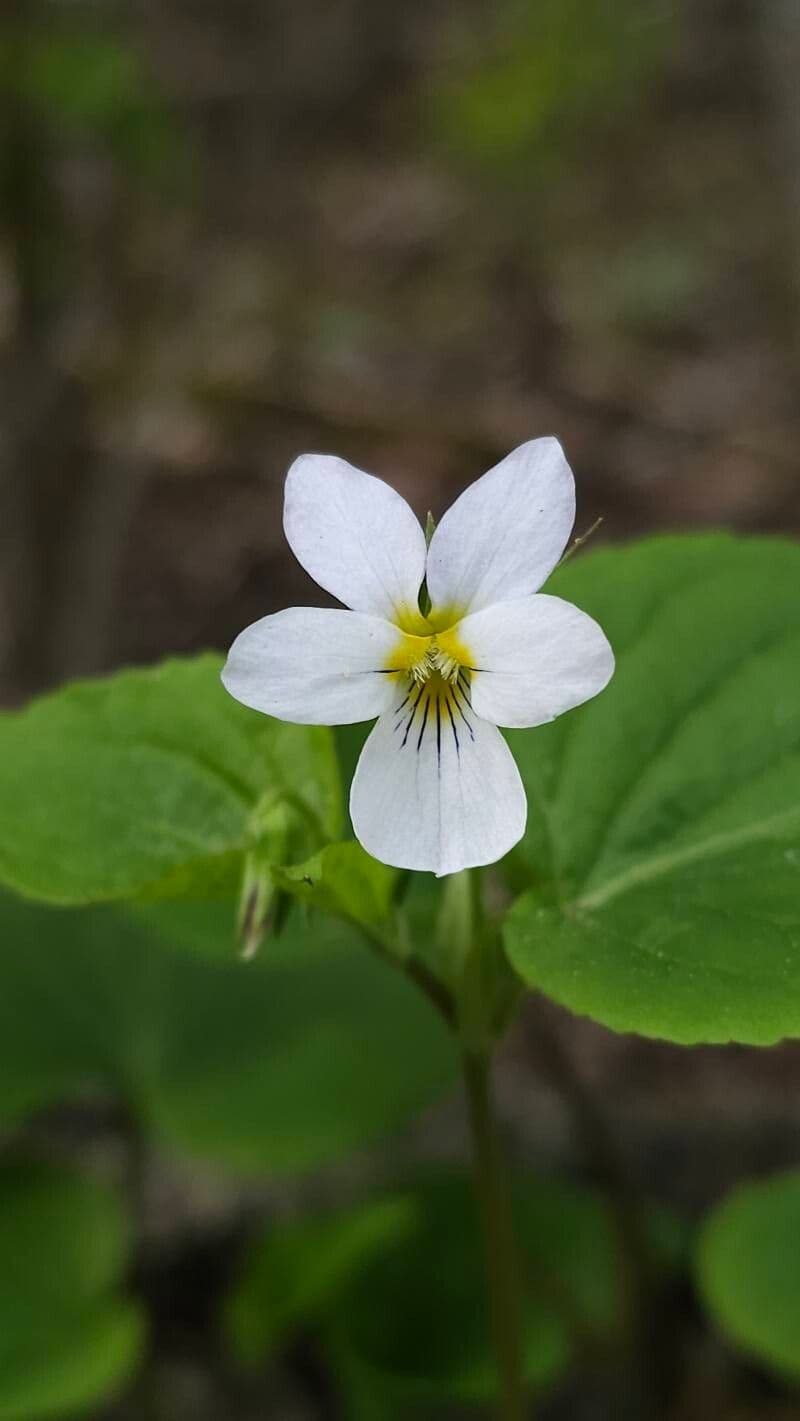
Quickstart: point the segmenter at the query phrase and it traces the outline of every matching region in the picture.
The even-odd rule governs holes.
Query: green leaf
[[[230,966],[238,962],[240,947],[236,932],[236,906],[230,899],[208,902],[185,900],[152,900],[144,899],[126,903],[122,909],[110,916],[112,931],[103,934],[112,948],[116,939],[134,930],[148,939],[146,949],[155,959],[154,947],[160,943],[171,957],[176,949],[192,956]],[[91,921],[91,915],[82,913],[58,913],[55,920],[68,922],[74,918],[80,932],[85,932],[85,924]],[[97,914],[97,922],[106,924],[106,914]],[[102,943],[98,937],[97,951],[102,951]]]
[[[114,1296],[128,1257],[128,1224],[114,1195],[95,1181],[62,1169],[16,1162],[0,1169],[0,1421],[38,1421],[46,1417],[58,1418],[97,1403],[127,1381],[141,1356],[144,1326],[140,1309]]]
[[[0,1255],[4,1261],[0,1276],[0,1313],[9,1316],[16,1308],[17,1314],[28,1312],[27,1301],[30,1295],[36,1310],[50,1313],[81,1306],[112,1286],[121,1274],[129,1248],[128,1224],[115,1195],[96,1181],[71,1172],[33,1164],[13,1163],[0,1167],[0,1189],[4,1206],[0,1212]],[[54,1255],[59,1259],[59,1268],[53,1268]]]
[[[423,1414],[439,1401],[488,1401],[496,1386],[486,1311],[483,1250],[471,1183],[460,1177],[434,1176],[403,1195],[385,1197],[353,1209],[283,1225],[276,1219],[255,1243],[225,1308],[226,1331],[235,1356],[247,1370],[263,1365],[278,1347],[290,1344],[295,1334],[315,1333],[328,1353],[350,1416],[378,1421]],[[606,1203],[589,1191],[552,1182],[517,1179],[514,1207],[521,1249],[519,1264],[526,1295],[526,1353],[529,1384],[534,1391],[554,1381],[575,1346],[587,1343],[612,1350],[618,1345],[623,1283],[616,1242]],[[661,1210],[647,1219],[655,1259],[662,1270],[674,1269],[683,1245],[682,1228]]]
[[[302,1326],[315,1328],[326,1342],[341,1383],[359,1392],[359,1415],[371,1400],[376,1417],[393,1417],[400,1403],[426,1405],[448,1398],[488,1400],[494,1385],[484,1297],[483,1260],[471,1192],[463,1181],[446,1179],[431,1182],[424,1190],[366,1206],[362,1212],[361,1235],[353,1212],[297,1226],[283,1249],[278,1234],[270,1250],[268,1233],[240,1292],[230,1303],[240,1320],[247,1309],[244,1360],[249,1367],[264,1359],[281,1338],[273,1325],[275,1306],[269,1301],[283,1293],[304,1301],[302,1275],[292,1282],[280,1269],[288,1264],[303,1270],[324,1227],[326,1253],[340,1252],[341,1266],[326,1272],[326,1288],[312,1291],[306,1307],[279,1318],[285,1333]],[[532,1384],[549,1381],[566,1360],[567,1344],[561,1322],[547,1310],[532,1304],[528,1376]]]
[[[333,734],[343,783],[349,786],[354,775],[359,757],[372,728],[372,723],[357,723],[352,725],[334,727]]]
[[[714,537],[657,538],[624,550],[609,549],[575,560],[555,575],[547,589],[575,602],[599,620],[617,653],[617,672],[609,688],[593,702],[545,728],[510,735],[530,799],[529,832],[511,862],[517,887],[531,886],[510,913],[505,936],[511,960],[527,984],[615,1029],[687,1042],[736,1040],[763,1045],[800,1032],[800,579],[800,547],[779,540]]]
[[[141,1359],[145,1334],[143,1314],[133,1303],[105,1303],[87,1312],[83,1316],[56,1326],[50,1318],[23,1342],[18,1336],[8,1335],[15,1345],[13,1355],[6,1355],[0,1340],[0,1421],[59,1421],[75,1412],[81,1412],[114,1395],[129,1381]]]
[[[231,1301],[229,1313],[240,1358],[250,1367],[263,1360],[292,1330],[313,1327],[327,1344],[340,1380],[350,1396],[352,1414],[389,1417],[446,1400],[488,1402],[497,1387],[486,1310],[483,1251],[471,1184],[461,1177],[434,1177],[409,1193],[336,1216],[294,1225],[286,1235],[271,1229],[258,1247]],[[604,1204],[592,1194],[553,1183],[519,1180],[516,1192],[517,1222],[522,1249],[520,1265],[526,1286],[525,1350],[529,1385],[535,1390],[551,1383],[566,1364],[573,1344],[571,1330],[577,1318],[597,1336],[613,1342],[620,1304],[620,1283],[615,1244]]]
[[[256,840],[265,803],[283,798],[294,810],[296,828],[291,857],[300,857],[340,831],[341,795],[332,737],[324,728],[288,726],[248,711],[232,700],[219,683],[220,658],[207,654],[192,660],[167,662],[154,669],[123,672],[111,678],[75,684],[35,702],[24,711],[0,717],[0,878],[21,893],[64,904],[115,899],[148,891],[173,896],[206,896],[235,887],[244,851]]]
[[[381,1251],[392,1241],[407,1234],[416,1219],[411,1200],[388,1199],[334,1215],[270,1229],[253,1247],[242,1275],[228,1301],[225,1311],[226,1332],[234,1354],[244,1367],[255,1367],[297,1327],[307,1327],[310,1321],[319,1320],[337,1301],[346,1283],[372,1255]]]
[[[0,897],[0,1121],[15,1122],[31,1109],[90,1090],[118,1094],[167,1145],[245,1171],[305,1169],[368,1145],[402,1123],[451,1083],[455,1065],[451,1043],[432,1009],[410,983],[373,956],[354,931],[319,917],[306,926],[299,912],[291,916],[282,935],[267,944],[258,960],[244,965],[232,955],[233,905],[151,905],[130,915],[108,907],[78,911],[48,909]]]
[[[800,1383],[800,1270],[798,1266],[798,1240],[800,1236],[800,1171],[794,1170],[740,1186],[707,1216],[699,1237],[696,1261],[697,1280],[704,1302],[720,1328],[738,1345],[768,1366]]]
[[[163,1007],[159,1001],[164,969],[161,953],[150,946],[149,937],[111,910],[69,911],[47,909],[7,896],[0,896],[0,971],[5,989],[0,993],[0,1121],[12,1125],[34,1109],[93,1090],[133,1092],[138,1081],[151,1076],[157,1065]]]
[[[273,878],[279,886],[301,902],[351,921],[371,932],[385,929],[391,917],[393,892],[398,873],[374,859],[354,840],[327,846],[305,864],[273,870]]]
[[[346,927],[317,916],[307,924],[295,915],[277,940],[268,942],[255,962],[228,966],[174,961],[164,996],[167,1023],[164,1030],[160,1080],[145,1109],[157,1130],[188,1151],[208,1155],[241,1170],[302,1170],[369,1144],[410,1116],[452,1082],[455,1063],[451,1042],[434,1012],[415,987],[381,961]]]
[[[386,1248],[368,1258],[347,1286],[332,1319],[334,1341],[359,1389],[385,1401],[422,1406],[447,1397],[475,1403],[489,1401],[497,1389],[486,1304],[483,1250],[471,1182],[457,1177],[432,1178],[415,1196],[416,1226],[412,1234],[388,1240]],[[578,1315],[586,1326],[611,1339],[619,1312],[619,1280],[615,1244],[603,1204],[592,1194],[545,1181],[519,1180],[515,1192],[516,1227],[520,1244],[520,1270],[526,1293],[524,1345],[527,1377],[532,1391],[551,1385],[568,1361],[573,1343],[571,1328]],[[395,1415],[391,1406],[376,1415]]]

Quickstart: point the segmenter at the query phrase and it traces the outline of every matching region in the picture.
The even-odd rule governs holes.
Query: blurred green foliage
[[[42,125],[41,140],[44,148],[48,132],[99,143],[133,175],[160,184],[173,183],[185,165],[188,154],[181,131],[160,95],[146,64],[134,48],[120,40],[73,28],[41,27],[34,24],[6,28],[0,38],[0,77],[7,100],[25,105]]]
[[[701,1295],[714,1320],[731,1341],[784,1378],[800,1383],[800,1171],[794,1170],[740,1185],[709,1214],[699,1237],[695,1269]]]
[[[290,1256],[280,1235],[268,1234],[252,1255],[229,1312],[230,1336],[238,1357],[252,1367],[292,1330],[312,1326],[321,1338],[348,1402],[348,1415],[393,1418],[406,1414],[412,1406],[427,1407],[458,1398],[475,1401],[491,1397],[494,1383],[483,1283],[481,1246],[475,1230],[474,1200],[464,1180],[433,1180],[422,1190],[376,1202],[363,1211],[358,1225],[350,1214],[304,1225],[295,1230]],[[527,1333],[527,1370],[531,1384],[550,1381],[566,1361],[567,1342],[557,1312],[540,1302],[530,1304]],[[299,1272],[296,1281],[285,1281],[282,1290],[292,1296],[300,1287],[308,1253],[324,1239],[325,1261],[335,1256],[338,1266],[325,1268],[325,1289],[319,1288],[303,1311],[279,1316],[282,1331],[275,1326],[275,1286],[289,1260]]]
[[[126,1384],[142,1355],[145,1319],[139,1306],[119,1296],[131,1238],[122,1206],[110,1190],[91,1179],[60,1168],[10,1159],[0,1165],[0,1421],[61,1418],[97,1403]]]
[[[148,189],[162,201],[191,197],[196,184],[195,158],[185,129],[163,99],[142,56],[122,39],[108,38],[88,26],[68,26],[61,17],[48,23],[35,19],[35,7],[22,3],[0,21],[0,206],[4,241],[10,242],[21,329],[26,335],[45,330],[80,273],[81,238],[65,209],[62,159],[80,153],[103,158],[122,180],[106,189],[106,216],[119,216],[129,208],[131,196]],[[128,279],[128,256],[119,250],[115,278],[123,287]]]
[[[490,1401],[495,1382],[484,1295],[481,1244],[475,1229],[475,1203],[468,1179],[450,1174],[431,1176],[402,1194],[381,1198],[364,1207],[266,1232],[250,1253],[226,1312],[230,1344],[242,1365],[253,1369],[291,1336],[311,1330],[321,1339],[347,1401],[347,1415],[397,1421],[440,1403]],[[612,1226],[604,1202],[595,1194],[554,1181],[519,1180],[515,1196],[526,1304],[525,1353],[529,1385],[538,1390],[553,1383],[578,1347],[615,1350],[622,1308],[622,1275]],[[673,1255],[674,1236],[660,1224],[654,1236],[664,1264]]]
[[[255,1369],[297,1331],[321,1325],[338,1305],[343,1290],[374,1254],[380,1255],[399,1238],[407,1237],[416,1225],[416,1213],[412,1199],[400,1197],[365,1203],[356,1208],[274,1226],[251,1244],[242,1274],[225,1304],[224,1325],[230,1348],[241,1367]]]
[[[678,31],[680,7],[673,3],[633,0],[505,0],[491,10],[482,47],[476,51],[476,30],[471,25],[459,76],[442,79],[434,101],[434,124],[449,148],[501,179],[525,165],[529,173],[560,160],[591,133],[593,137],[632,108],[667,57]]]
[[[152,906],[130,915],[108,909],[79,912],[41,909],[6,898],[0,901],[0,949],[4,986],[0,1002],[0,1122],[13,1123],[32,1110],[60,1100],[111,1095],[124,1102],[152,1138],[247,1173],[312,1168],[380,1138],[441,1093],[452,1081],[455,1063],[451,1045],[429,1006],[401,976],[387,970],[344,926],[295,914],[254,964],[237,962],[232,942],[233,904]]]

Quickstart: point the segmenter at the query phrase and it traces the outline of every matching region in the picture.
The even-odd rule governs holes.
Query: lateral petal
[[[471,676],[471,697],[476,714],[505,727],[533,727],[547,722],[599,694],[612,678],[615,664],[613,651],[599,624],[577,607],[555,596],[540,594],[523,599],[496,604],[465,618],[453,631],[469,651],[474,669]]]
[[[361,613],[335,609],[291,608],[261,619],[240,632],[231,648],[221,678],[226,688],[239,702],[280,719],[302,724],[347,724],[372,719],[387,709],[397,695],[396,677],[385,672],[386,662],[402,637],[397,628],[387,621]]]

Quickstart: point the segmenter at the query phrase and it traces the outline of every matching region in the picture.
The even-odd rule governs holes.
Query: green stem
[[[483,1225],[493,1340],[500,1378],[501,1398],[498,1414],[500,1421],[524,1421],[526,1410],[521,1321],[521,1293],[509,1192],[491,1097],[491,1061],[488,1054],[465,1051],[462,1064],[469,1111],[473,1151],[476,1189]]]

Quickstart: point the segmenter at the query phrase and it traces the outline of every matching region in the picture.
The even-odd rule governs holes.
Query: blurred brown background
[[[603,513],[605,538],[697,524],[794,531],[800,526],[798,359],[800,312],[800,16],[793,0],[464,0],[411,0],[401,7],[369,0],[165,0],[119,3],[7,0],[2,22],[3,92],[0,276],[0,677],[6,702],[72,674],[226,642],[245,622],[289,600],[314,596],[285,549],[280,526],[281,481],[292,456],[305,449],[335,451],[395,482],[420,512],[441,511],[456,491],[516,443],[543,432],[560,435],[578,476],[581,528]]]
[[[800,529],[800,7],[791,0],[261,0],[7,0],[0,21],[0,696],[7,705],[71,676],[227,643],[249,621],[288,602],[319,600],[283,543],[282,478],[293,456],[308,449],[338,453],[395,483],[424,518],[518,442],[557,433],[578,476],[580,532],[602,514],[601,538],[621,539],[661,529],[721,526],[796,534]],[[745,1171],[795,1159],[800,1117],[800,1050],[676,1049],[621,1039],[547,1009],[651,1186],[696,1208]],[[538,1150],[573,1162],[569,1116],[549,1092],[514,1087],[527,1052],[523,1032],[509,1055],[505,1107]]]

